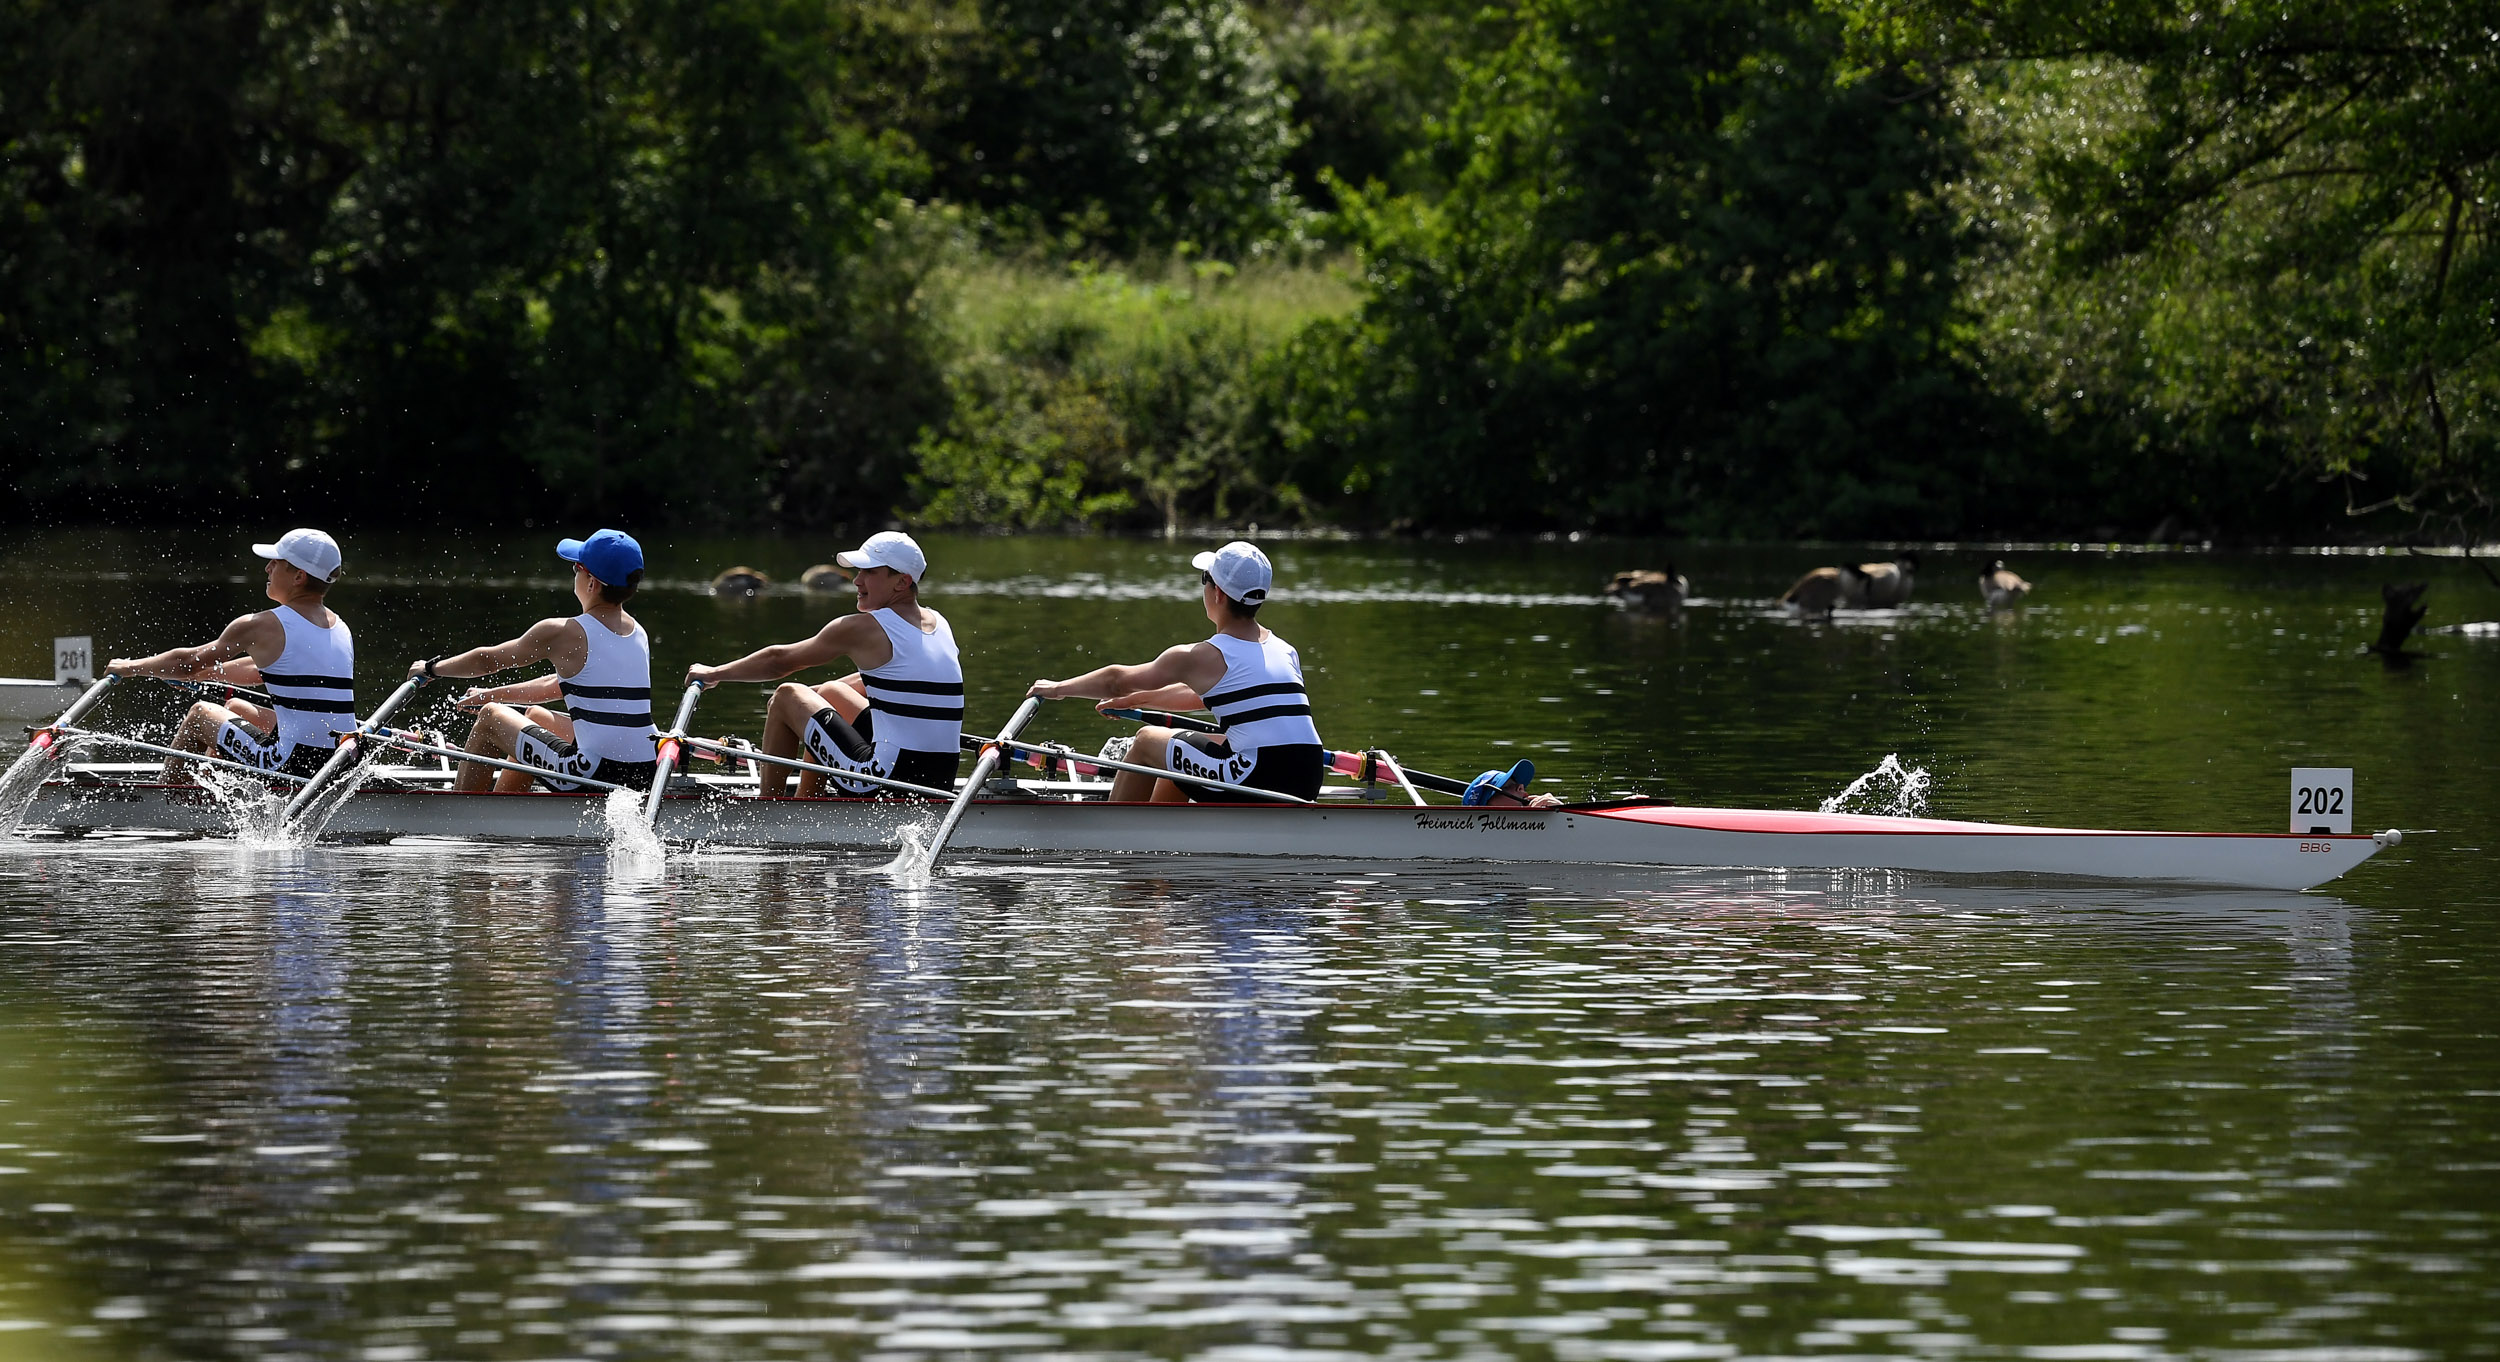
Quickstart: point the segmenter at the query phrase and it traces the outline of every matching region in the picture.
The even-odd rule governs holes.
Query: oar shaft
[[[186,751],[168,746],[88,729],[56,726],[56,731],[68,736],[102,742],[107,744],[158,753],[166,756],[233,770],[256,778],[302,784],[311,778],[278,771],[266,771],[224,758],[202,753]]]
[[[703,682],[690,682],[684,692],[670,731],[662,737],[658,745],[654,781],[646,799],[644,811],[645,821],[655,828],[667,786],[680,759],[685,730],[704,687]]]
[[[97,704],[118,678],[109,672],[90,684],[84,692],[43,730],[38,731],[31,741],[49,753],[53,744],[52,733],[68,729]]]
[[[1039,696],[1028,696],[1014,713],[993,743],[984,747],[970,776],[955,799],[932,838],[924,865],[932,869],[967,809],[999,764],[1003,748],[1034,715],[1042,702]]]
[[[684,739],[685,744],[700,750],[720,753],[733,758],[763,762],[791,769],[896,789],[938,800],[952,800],[956,792],[896,780],[863,772],[851,771],[793,758],[776,756],[748,748],[740,748],[709,740],[689,736]]]
[[[1219,733],[1225,731],[1220,723],[1165,711],[1130,708],[1116,708],[1097,711],[1105,717],[1188,731]]]
[[[1087,756],[1058,744],[1037,744],[1010,742],[1004,733],[995,741],[998,745],[1022,751],[1047,753],[1072,762],[1081,761],[1104,768],[1128,771],[1173,781],[1179,784],[1194,785],[1249,795],[1261,801],[1306,804],[1315,803],[1289,794],[1215,780],[1098,756]]]
[[[509,760],[500,759],[419,741],[395,730],[384,729],[375,731],[375,740],[384,745],[536,776],[560,779],[566,782],[611,791],[630,788],[619,784],[578,776],[569,776]]]
[[[314,797],[338,778],[356,758],[357,739],[370,728],[380,728],[401,704],[423,684],[425,677],[409,676],[382,703],[356,731],[338,736],[332,755],[289,803],[282,820],[289,825],[309,807]]]

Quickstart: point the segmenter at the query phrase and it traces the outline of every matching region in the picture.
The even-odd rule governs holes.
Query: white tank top
[[[1263,641],[1252,643],[1218,632],[1209,641],[1226,657],[1227,669],[1215,688],[1201,696],[1207,707],[1221,722],[1234,753],[1246,755],[1263,747],[1301,744],[1318,745],[1320,740],[1313,721],[1297,652],[1271,631]]]
[[[574,618],[588,644],[584,665],[570,677],[558,677],[568,713],[574,722],[574,744],[582,755],[619,763],[648,763],[656,760],[655,729],[652,723],[649,638],[637,621],[630,635],[618,635],[587,612]]]
[[[280,605],[272,612],[283,626],[285,643],[274,668],[262,670],[263,684],[276,709],[279,741],[294,747],[334,748],[337,733],[352,731],[358,726],[354,711],[352,635],[344,620],[333,614],[334,622],[329,628],[318,627],[292,607]]]
[[[874,712],[873,739],[881,747],[891,744],[900,749],[959,755],[965,697],[963,674],[956,641],[944,617],[925,611],[937,626],[927,634],[886,608],[871,612],[888,635],[894,655],[884,666],[861,670],[868,703]]]

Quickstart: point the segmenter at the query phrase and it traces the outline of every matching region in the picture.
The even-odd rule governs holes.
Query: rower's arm
[[[862,666],[881,665],[891,657],[891,646],[881,625],[865,613],[845,616],[830,623],[811,638],[797,643],[768,646],[730,663],[717,666],[694,665],[687,670],[687,681],[708,684],[775,681],[799,671],[828,664],[847,655]]]
[[[1106,707],[1188,712],[1204,709],[1205,705],[1200,692],[1191,686],[1175,684],[1158,689],[1108,697],[1103,703]]]
[[[174,649],[143,659],[114,659],[107,663],[107,673],[118,676],[148,676],[181,679],[231,681],[240,684],[255,684],[260,680],[258,669],[250,659],[261,652],[274,657],[283,650],[284,630],[273,614],[262,612],[237,618],[211,644]]]
[[[1224,666],[1222,654],[1208,643],[1178,645],[1167,650],[1150,663],[1142,665],[1111,665],[1062,681],[1037,680],[1027,693],[1049,699],[1125,700],[1142,693],[1162,693],[1178,688],[1190,691],[1184,708],[1200,708],[1199,692],[1222,678]]]
[[[434,661],[432,672],[433,676],[456,679],[476,678],[542,661],[551,661],[565,626],[572,621],[562,618],[549,618],[539,622],[519,638],[497,645],[475,648]],[[410,675],[425,675],[427,670],[425,660],[410,663]]]

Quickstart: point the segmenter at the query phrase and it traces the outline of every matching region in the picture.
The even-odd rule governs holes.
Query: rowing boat
[[[2074,829],[1857,814],[1685,807],[1647,799],[1502,809],[1381,802],[1377,789],[1334,785],[1317,804],[1144,804],[1107,802],[1105,781],[996,781],[966,807],[952,844],[973,853],[1177,854],[1359,861],[1495,862],[1768,869],[1874,869],[1985,877],[2042,876],[2304,890],[2334,879],[2402,839],[2400,834],[2244,834]],[[382,766],[327,826],[330,839],[381,841],[402,837],[596,842],[608,836],[603,795],[455,793],[438,768]],[[681,776],[658,804],[657,830],[668,840],[735,846],[853,850],[896,846],[908,826],[932,827],[942,806],[924,801],[756,797],[752,777]],[[104,830],[199,836],[231,833],[237,820],[228,803],[206,789],[149,780],[150,766],[80,763],[39,791],[23,826],[74,836]]]

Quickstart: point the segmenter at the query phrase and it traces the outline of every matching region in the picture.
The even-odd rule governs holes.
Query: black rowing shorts
[[[1260,747],[1250,754],[1236,754],[1224,735],[1186,731],[1176,733],[1166,752],[1165,764],[1184,793],[1193,801],[1224,802],[1253,802],[1252,797],[1192,784],[1186,777],[1194,776],[1315,800],[1324,774],[1322,748],[1315,744],[1285,744]]]
[[[542,725],[524,725],[516,741],[512,760],[546,772],[535,777],[536,782],[554,793],[584,793],[597,788],[576,783],[581,777],[636,789],[648,791],[657,775],[657,761],[626,763],[590,757],[580,753],[574,741],[560,737]]]

